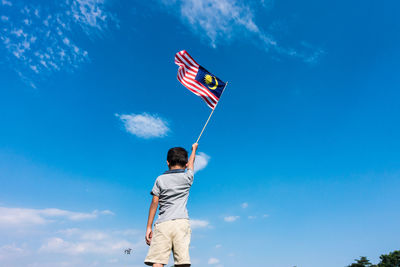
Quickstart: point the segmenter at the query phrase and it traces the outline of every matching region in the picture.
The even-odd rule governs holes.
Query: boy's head
[[[184,148],[180,147],[175,147],[168,150],[167,159],[168,166],[170,169],[174,167],[176,167],[185,168],[188,161],[188,153]]]

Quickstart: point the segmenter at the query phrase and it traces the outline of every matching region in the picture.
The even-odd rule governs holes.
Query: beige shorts
[[[190,224],[188,219],[177,219],[155,224],[153,231],[153,235],[148,253],[144,263],[147,265],[152,265],[155,263],[167,265],[168,263],[171,252],[171,250],[173,251],[174,261],[175,265],[190,264],[189,249],[191,235],[191,231]]]

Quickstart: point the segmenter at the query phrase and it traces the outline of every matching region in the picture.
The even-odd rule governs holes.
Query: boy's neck
[[[177,166],[172,166],[168,169],[171,170],[184,169],[186,168],[181,166],[175,165]]]

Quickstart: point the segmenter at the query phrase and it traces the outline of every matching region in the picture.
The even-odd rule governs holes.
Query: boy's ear
[[[170,164],[167,159],[166,163],[167,162],[168,167],[170,167]]]

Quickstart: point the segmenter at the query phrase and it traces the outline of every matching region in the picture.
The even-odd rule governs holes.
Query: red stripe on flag
[[[197,72],[198,68],[198,66],[194,65],[193,65],[188,61],[187,60],[184,56],[178,55],[177,56],[181,63],[182,62],[187,69],[190,70]]]
[[[179,65],[177,78],[186,88],[195,94],[201,97],[207,104],[210,108],[214,109],[219,99],[206,88],[205,86],[195,79],[199,68],[199,64],[184,50],[182,50],[175,55],[175,64]]]
[[[205,97],[210,100],[207,102],[212,102],[210,103],[215,104],[217,101],[214,99],[210,97],[210,93],[207,91],[203,91],[205,90],[195,85],[192,81],[187,79],[183,76],[182,77],[182,73],[179,73],[178,75],[180,79],[181,83],[182,83],[189,89],[193,89],[190,91],[194,90],[205,96]]]
[[[206,103],[209,107],[213,109],[215,108],[215,104],[209,102],[209,101],[203,94],[199,93],[195,90],[191,89],[191,87],[186,85],[185,82],[186,81],[181,80],[181,79],[178,75],[178,80],[189,90],[195,94],[201,97]]]
[[[203,86],[197,81],[193,79],[188,78],[185,76],[184,75],[184,80],[197,89],[201,91],[215,102],[216,102],[219,100],[211,93]]]
[[[185,54],[192,60],[192,62],[198,66],[200,65],[184,50]]]

